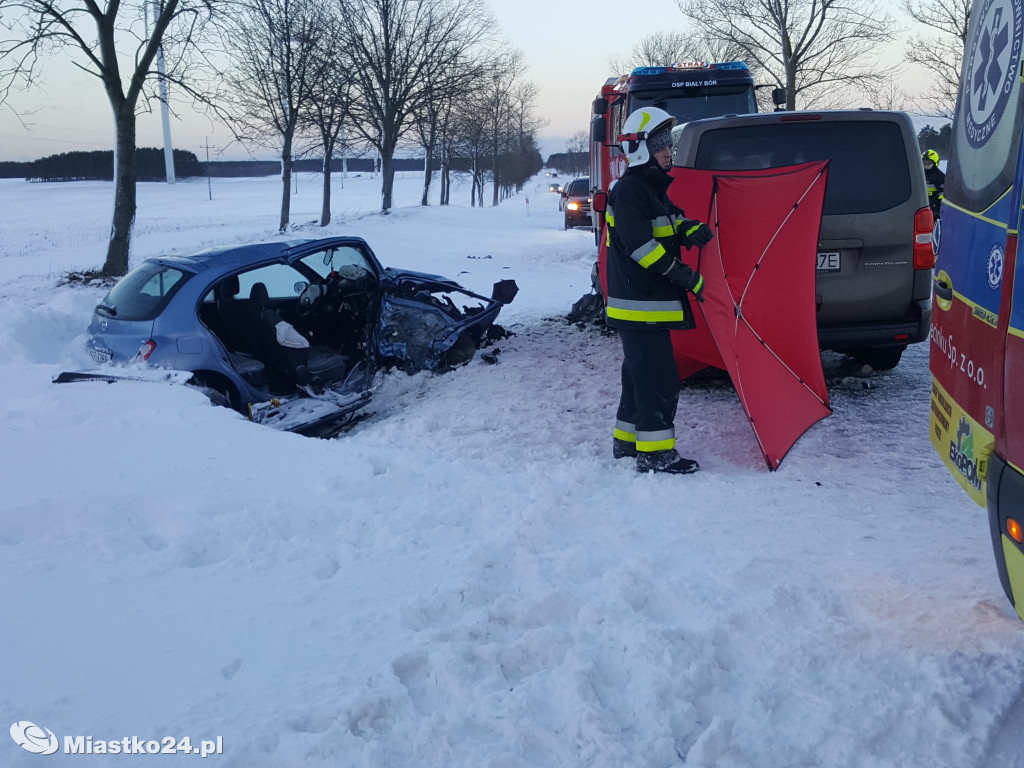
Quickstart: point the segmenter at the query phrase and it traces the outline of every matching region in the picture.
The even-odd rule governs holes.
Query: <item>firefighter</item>
[[[938,164],[940,159],[938,153],[931,148],[922,153],[922,160],[926,178],[929,201],[929,205],[936,221],[939,217],[941,204],[943,197],[945,174],[939,169]]]
[[[679,380],[669,330],[695,327],[685,290],[702,302],[703,277],[680,261],[680,247],[702,247],[714,237],[707,224],[685,218],[683,212],[669,201],[666,193],[671,180],[671,130],[676,120],[661,108],[645,107],[633,112],[626,120],[619,141],[628,163],[626,173],[611,187],[606,214],[607,324],[617,329],[623,345],[622,388],[613,439],[614,458],[636,457],[636,470],[686,474],[699,470],[698,462],[680,456],[675,449],[674,420],[678,400]]]

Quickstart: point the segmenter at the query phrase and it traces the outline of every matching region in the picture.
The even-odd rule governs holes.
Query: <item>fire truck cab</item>
[[[683,62],[667,66],[635,68],[629,75],[609,78],[603,86],[592,107],[590,153],[590,180],[594,193],[607,193],[610,185],[625,172],[626,162],[617,142],[624,120],[632,111],[647,106],[656,106],[674,116],[678,124],[697,119],[724,115],[753,113],[757,111],[753,78],[747,65],[742,62],[709,63],[705,62]],[[592,218],[596,244],[604,223],[604,213],[600,209]],[[785,90],[776,88],[772,99],[778,104],[785,101]]]

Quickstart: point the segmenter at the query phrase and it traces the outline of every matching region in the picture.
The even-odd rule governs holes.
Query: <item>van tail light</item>
[[[157,345],[154,340],[150,339],[141,345],[137,353],[135,360],[136,363],[148,361]]]
[[[926,207],[917,211],[914,222],[914,237],[913,256],[914,268],[919,270],[932,269],[935,263],[935,256],[932,249],[932,234],[934,226],[934,221],[931,209]]]

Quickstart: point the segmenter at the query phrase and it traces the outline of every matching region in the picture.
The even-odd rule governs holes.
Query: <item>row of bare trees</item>
[[[473,180],[472,203],[483,205],[484,185],[491,181],[494,205],[541,166],[534,139],[540,124],[535,115],[536,87],[525,79],[523,57],[503,44],[483,0],[0,0],[0,105],[14,89],[34,86],[47,57],[62,52],[102,83],[115,119],[115,208],[103,274],[115,276],[126,272],[136,208],[135,117],[157,99],[156,86],[161,77],[226,122],[242,143],[271,146],[280,151],[282,172],[280,230],[289,226],[292,159],[314,152],[325,158],[321,225],[329,224],[332,162],[339,152],[373,150],[381,160],[381,212],[392,209],[395,152],[404,147],[419,145],[427,156],[422,201],[426,206],[434,169],[439,170],[442,205],[450,200],[452,170],[468,170]],[[167,64],[161,75],[153,62],[162,50]]]
[[[901,7],[917,30],[906,43],[905,61],[922,66],[932,84],[924,93],[905,94],[898,84],[903,71],[880,66],[877,52],[904,31],[878,0],[676,0],[689,25],[689,32],[663,31],[644,36],[634,47],[629,56],[609,62],[611,71],[617,74],[636,66],[664,64],[676,61],[746,61],[758,83],[787,89],[787,109],[815,107],[826,108],[847,104],[855,93],[864,93],[875,107],[910,108],[940,117],[952,118],[962,67],[971,0],[901,0]]]

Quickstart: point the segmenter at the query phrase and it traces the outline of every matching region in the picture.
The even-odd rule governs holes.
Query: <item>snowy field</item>
[[[517,335],[499,344],[499,365],[475,361],[448,375],[385,376],[369,419],[335,441],[308,439],[260,427],[184,388],[144,383],[53,385],[54,373],[84,366],[83,332],[102,289],[57,287],[61,272],[101,266],[112,197],[104,183],[42,184],[0,180],[0,606],[0,726],[28,719],[64,737],[222,740],[223,752],[203,761],[233,768],[328,766],[511,768],[662,766],[1024,767],[1024,628],[999,589],[985,515],[949,477],[928,441],[928,346],[913,346],[891,373],[851,373],[837,355],[825,358],[834,413],[800,439],[776,474],[768,473],[729,383],[712,379],[682,387],[677,425],[680,451],[703,465],[697,476],[642,476],[609,456],[621,356],[617,338],[567,325],[561,318],[588,286],[594,247],[589,231],[566,232],[543,175],[499,208],[470,209],[465,185],[449,208],[418,208],[421,181],[414,173],[397,179],[394,215],[379,217],[379,179],[351,178],[335,194],[335,224],[319,230],[319,177],[302,174],[292,210],[299,235],[354,234],[367,238],[383,263],[445,274],[484,294],[497,279],[515,278],[521,293],[498,321]],[[205,181],[141,185],[133,258],[275,237],[280,180],[214,180],[212,202]],[[198,760],[141,755],[32,755],[0,733],[0,766],[141,766]]]

